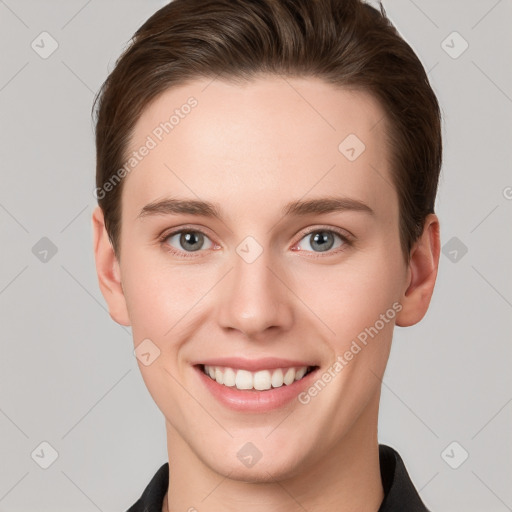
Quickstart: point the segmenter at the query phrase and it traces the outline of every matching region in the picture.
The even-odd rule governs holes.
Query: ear
[[[130,322],[123,289],[122,289],[120,269],[119,263],[116,257],[105,227],[103,212],[98,205],[94,210],[92,216],[93,240],[96,268],[100,289],[108,305],[110,315],[113,320],[122,325],[129,326]]]
[[[406,327],[418,323],[425,315],[428,309],[433,292],[438,270],[440,250],[439,220],[435,214],[429,214],[425,220],[422,234],[411,249],[411,255],[407,273],[407,280],[405,290],[400,301],[402,308],[396,317],[396,325]]]

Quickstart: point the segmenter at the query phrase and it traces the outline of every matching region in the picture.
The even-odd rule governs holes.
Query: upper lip
[[[267,357],[258,359],[247,359],[236,357],[232,357],[228,358],[214,358],[198,361],[193,365],[201,365],[225,367],[229,367],[238,369],[242,369],[253,372],[261,370],[270,369],[294,367],[305,367],[316,366],[316,365],[303,361],[302,361],[271,357]]]

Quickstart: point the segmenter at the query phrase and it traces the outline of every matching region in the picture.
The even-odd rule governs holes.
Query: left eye
[[[317,229],[306,234],[301,240],[311,240],[310,244],[309,242],[310,247],[314,249],[313,252],[324,252],[328,251],[333,248],[335,236],[343,242],[334,248],[337,248],[348,243],[348,239],[343,235],[334,231],[326,229]],[[302,249],[299,244],[298,246],[301,251]]]

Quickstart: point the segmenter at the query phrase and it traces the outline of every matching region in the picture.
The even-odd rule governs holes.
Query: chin
[[[249,454],[253,448],[246,447],[245,452],[240,449],[235,450],[232,456],[221,455],[222,459],[218,458],[210,461],[206,460],[204,462],[214,471],[232,480],[250,483],[265,483],[285,480],[293,477],[299,474],[303,465],[303,458],[298,458],[296,453],[292,452],[288,453],[281,451],[277,453],[271,449],[267,458],[263,452],[260,458],[251,463],[250,459],[244,463],[245,453]],[[257,457],[257,451],[252,454]]]

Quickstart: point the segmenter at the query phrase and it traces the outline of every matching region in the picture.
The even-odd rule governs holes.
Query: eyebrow
[[[346,211],[355,211],[375,215],[375,211],[362,201],[352,198],[331,196],[312,199],[303,201],[299,200],[293,201],[287,204],[282,208],[281,213],[283,217],[298,216],[303,216],[313,214],[321,214]],[[223,216],[219,204],[206,201],[175,198],[167,198],[149,203],[142,208],[137,218],[158,215],[171,215],[184,214],[208,217],[223,220]]]

